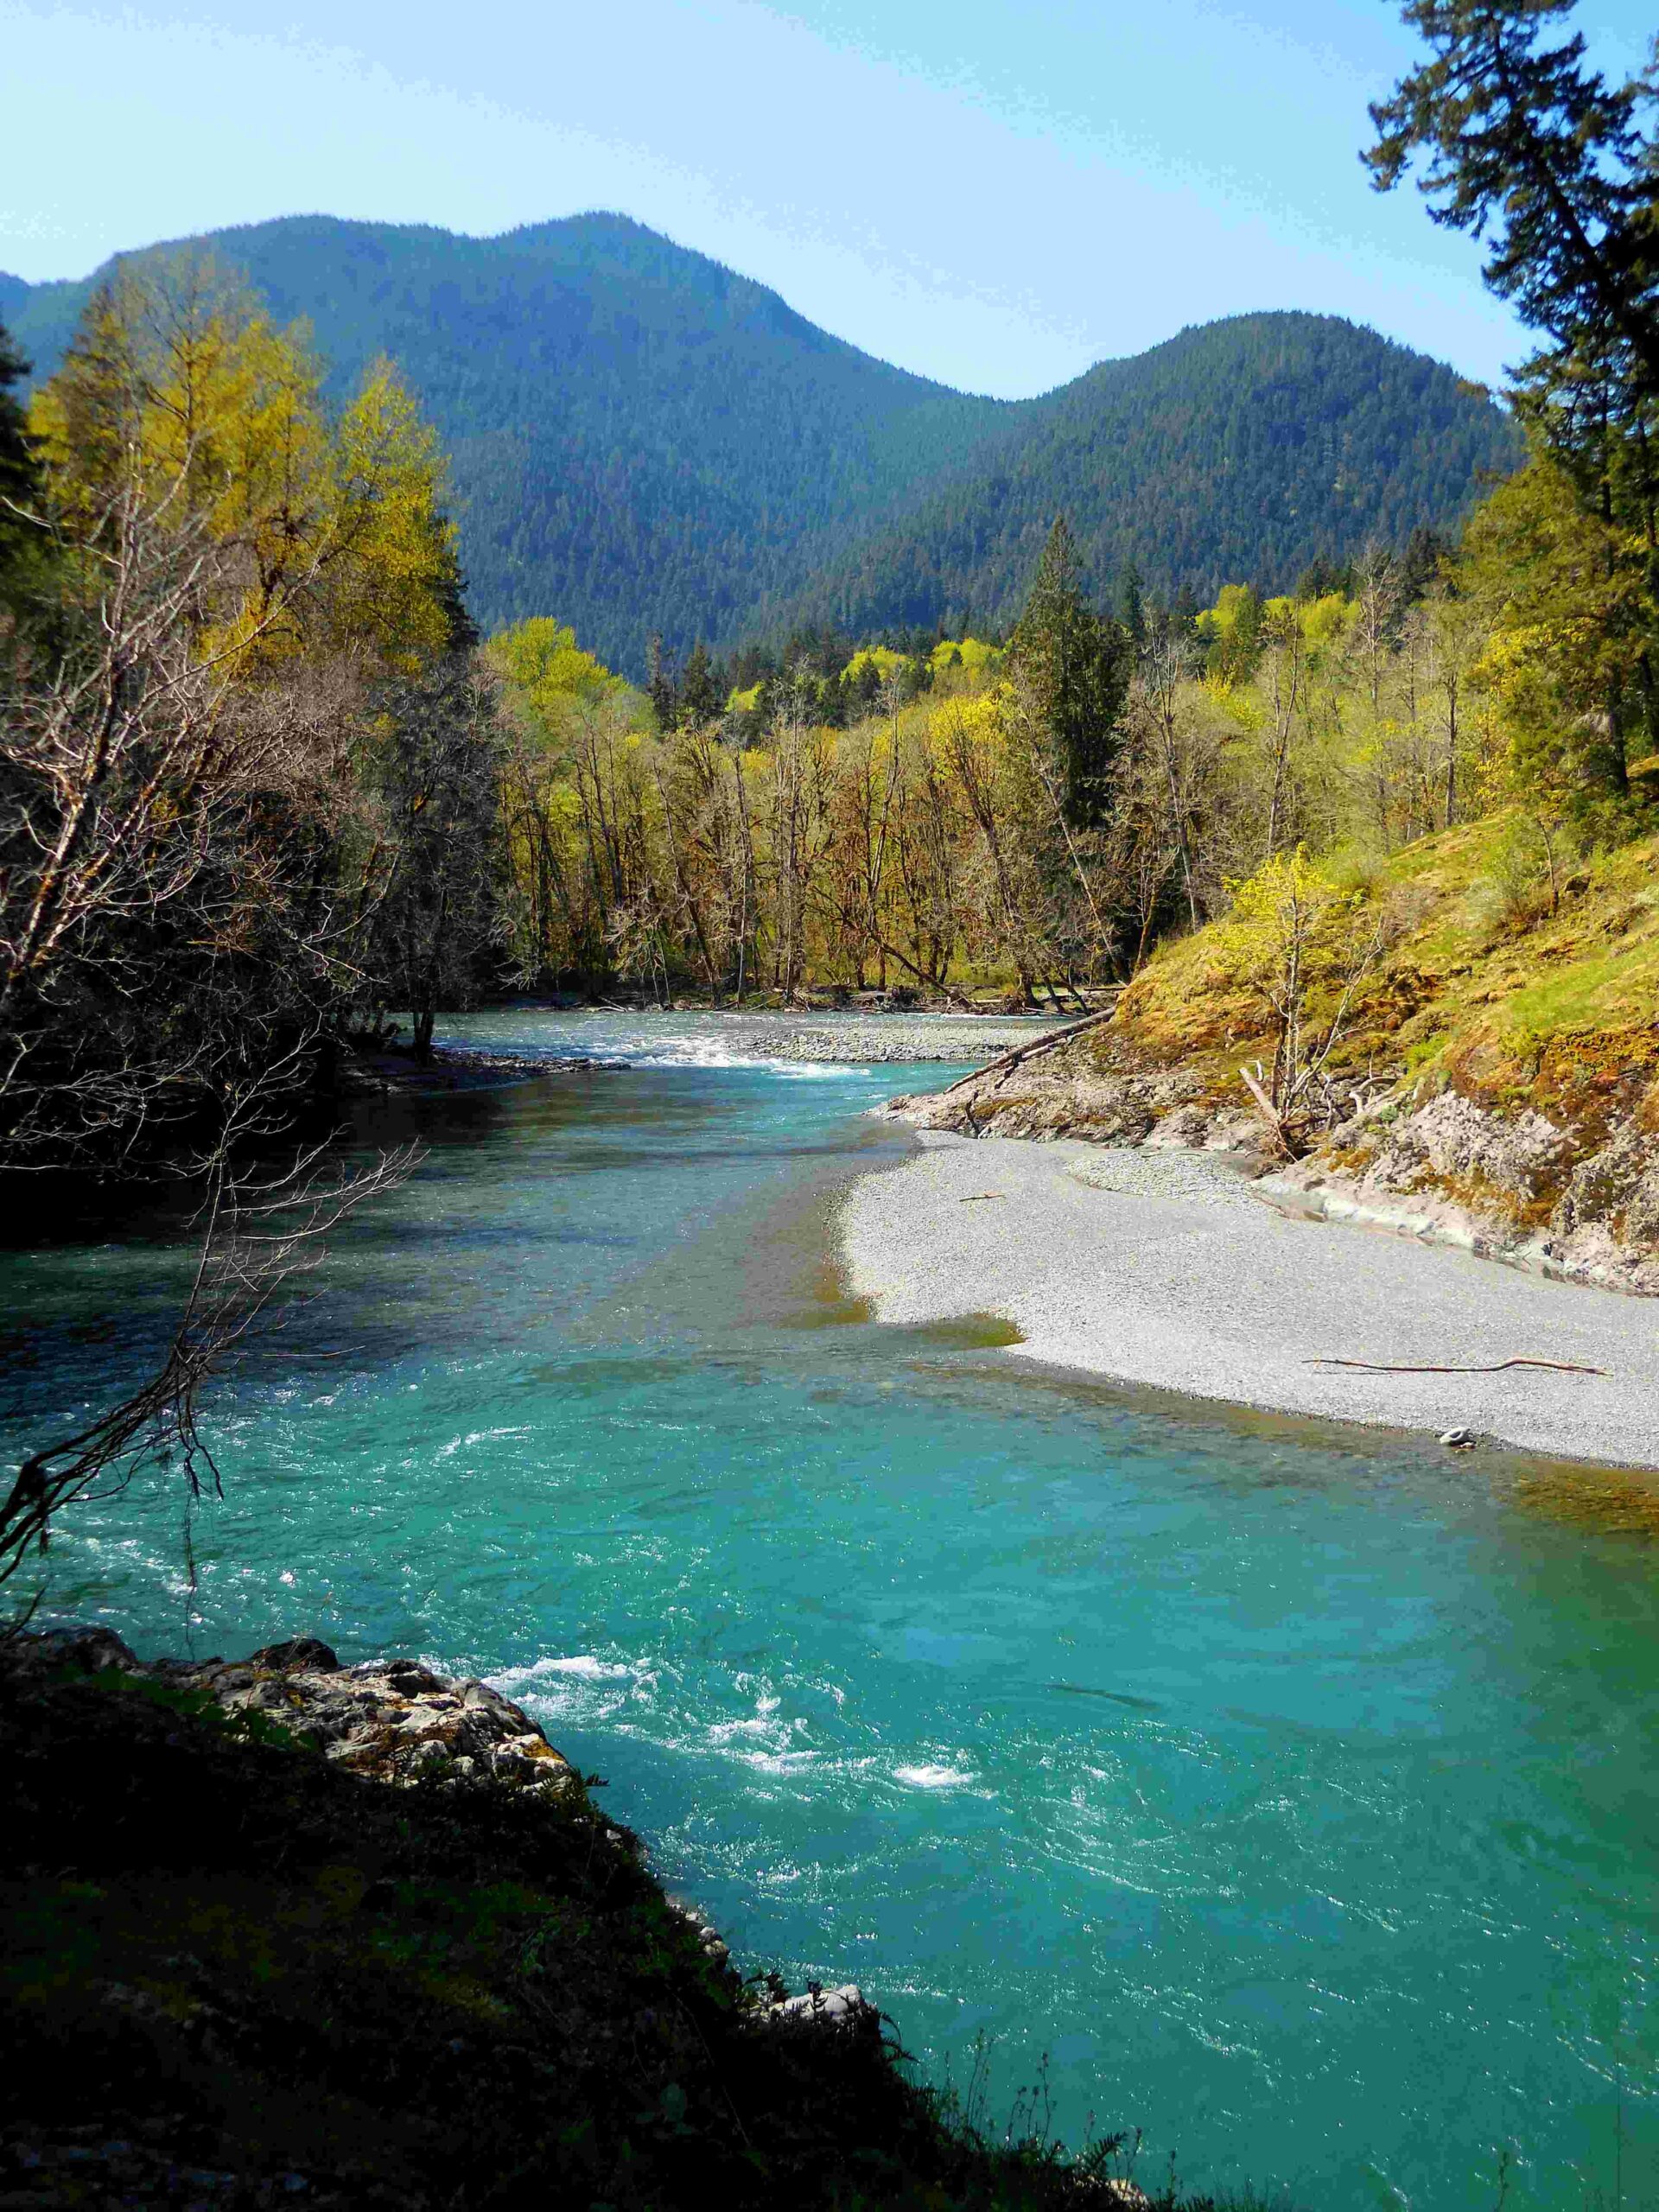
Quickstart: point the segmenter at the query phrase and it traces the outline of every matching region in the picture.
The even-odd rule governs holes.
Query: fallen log
[[[1009,1071],[1030,1058],[1039,1056],[1110,1020],[1116,1008],[1116,994],[1110,1006],[1097,1010],[1080,1020],[1010,1050],[957,1079],[938,1095],[944,1097],[985,1077]]]

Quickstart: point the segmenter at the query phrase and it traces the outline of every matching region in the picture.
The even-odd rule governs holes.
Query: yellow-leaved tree
[[[391,361],[382,356],[370,364],[358,392],[334,431],[324,603],[327,633],[335,645],[406,669],[424,655],[469,641],[461,597],[454,528],[442,508],[446,469],[439,442]]]
[[[44,463],[52,517],[96,594],[110,543],[135,526],[168,536],[194,558],[192,618],[198,651],[239,677],[256,676],[305,651],[347,652],[400,671],[454,643],[461,616],[453,528],[442,513],[443,467],[436,440],[389,362],[376,361],[338,423],[330,423],[321,397],[321,374],[302,325],[281,330],[238,280],[209,257],[185,255],[123,270],[94,297],[60,367],[34,399],[29,428]]]
[[[1213,963],[1221,978],[1245,988],[1267,1015],[1275,1041],[1271,1067],[1241,1068],[1240,1073],[1281,1148],[1294,1154],[1303,1148],[1310,1128],[1329,1117],[1328,1071],[1350,1020],[1357,987],[1384,947],[1385,925],[1381,909],[1367,915],[1362,893],[1344,888],[1300,847],[1272,855],[1249,878],[1232,885],[1233,911],[1211,928],[1210,943]]]

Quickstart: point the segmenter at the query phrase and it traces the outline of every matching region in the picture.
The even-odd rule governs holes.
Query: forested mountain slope
[[[448,448],[474,609],[485,626],[552,611],[611,664],[639,673],[652,632],[681,652],[697,633],[725,645],[802,612],[838,613],[862,630],[962,613],[994,620],[1018,601],[1055,509],[1068,507],[1098,581],[1132,558],[1153,584],[1209,589],[1225,575],[1282,588],[1310,559],[1461,515],[1484,469],[1512,464],[1513,436],[1503,416],[1439,365],[1332,317],[1261,315],[1190,331],[1141,358],[1104,364],[1052,395],[1014,404],[960,394],[878,361],[808,323],[773,293],[620,216],[590,213],[479,240],[428,228],[299,217],[227,231],[195,242],[245,275],[282,321],[307,317],[339,394],[378,352],[393,354]],[[0,311],[43,375],[55,365],[96,280],[32,286],[0,276]]]
[[[744,631],[760,588],[794,588],[893,502],[1011,422],[1012,410],[906,375],[817,329],[768,290],[622,218],[595,213],[479,240],[423,228],[299,217],[220,232],[197,242],[245,274],[279,319],[308,318],[338,396],[377,352],[393,355],[449,451],[474,610],[486,628],[533,613],[555,612],[610,664],[639,669],[654,630],[676,645]],[[33,288],[0,307],[41,376],[54,367],[95,281]]]
[[[1053,515],[1064,510],[1100,588],[1133,565],[1150,588],[1169,597],[1186,585],[1206,604],[1225,582],[1248,577],[1267,590],[1287,590],[1316,555],[1346,560],[1372,539],[1399,547],[1419,525],[1446,527],[1472,504],[1483,477],[1515,467],[1519,448],[1510,423],[1442,365],[1337,317],[1265,312],[1192,328],[1140,357],[1101,364],[1069,385],[1022,406],[1019,436],[965,466],[899,523],[873,535],[819,576],[781,618],[832,621],[859,636],[887,624],[1004,626],[1017,617]]]

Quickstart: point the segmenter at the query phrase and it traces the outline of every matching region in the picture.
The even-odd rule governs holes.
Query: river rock
[[[340,1662],[332,1649],[317,1638],[302,1637],[264,1647],[252,1653],[246,1663],[251,1667],[283,1671],[293,1670],[322,1673],[339,1671]]]
[[[332,1761],[368,1779],[402,1783],[435,1774],[492,1775],[537,1790],[581,1789],[575,1771],[523,1709],[480,1679],[444,1677],[413,1658],[377,1659],[343,1668],[331,1648],[317,1638],[302,1637],[261,1648],[244,1661],[142,1662],[113,1631],[75,1627],[18,1638],[6,1653],[7,1664],[25,1668],[101,1672],[112,1669],[172,1688],[205,1691],[229,1711],[256,1713],[314,1743]]]
[[[868,2003],[857,1985],[847,1984],[827,1991],[815,1986],[802,1994],[784,1999],[767,2007],[763,2018],[771,2024],[789,2027],[856,2027],[875,2018],[875,2009]]]

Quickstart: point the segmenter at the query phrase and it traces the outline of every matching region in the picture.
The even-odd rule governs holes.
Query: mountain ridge
[[[1066,508],[1100,589],[1132,560],[1154,588],[1211,590],[1229,575],[1283,589],[1313,556],[1347,557],[1370,537],[1402,537],[1420,524],[1451,527],[1472,500],[1482,470],[1515,465],[1514,428],[1443,365],[1342,319],[1274,311],[1189,327],[1147,353],[1105,360],[1048,393],[1015,402],[958,391],[883,361],[813,324],[772,289],[623,215],[595,210],[474,239],[432,226],[288,216],[118,255],[89,278],[35,285],[0,276],[0,313],[41,376],[54,366],[94,286],[122,264],[152,266],[179,251],[209,251],[244,274],[280,321],[308,321],[337,400],[376,353],[396,358],[449,449],[464,563],[485,625],[552,612],[610,662],[638,675],[652,634],[680,653],[700,634],[719,648],[801,621],[836,620],[864,634],[903,624],[1008,620],[1055,511]]]

